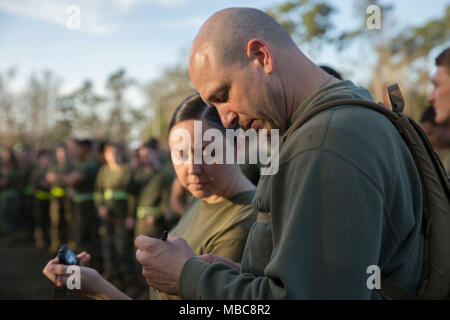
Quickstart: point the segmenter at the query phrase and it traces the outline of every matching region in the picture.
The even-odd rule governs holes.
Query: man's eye
[[[216,100],[218,101],[216,102],[220,102],[222,103],[227,101],[228,99],[228,91],[225,91],[224,93],[219,96]]]

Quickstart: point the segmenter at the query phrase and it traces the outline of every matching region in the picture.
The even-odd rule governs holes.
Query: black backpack
[[[423,197],[423,215],[422,228],[424,236],[424,255],[420,287],[417,294],[399,286],[385,279],[381,279],[381,289],[376,289],[376,291],[392,299],[450,299],[450,184],[444,168],[439,158],[433,149],[427,136],[419,125],[407,115],[403,114],[404,100],[397,84],[387,87],[392,107],[392,112],[382,104],[360,99],[339,99],[325,103],[302,115],[295,123],[295,128],[290,128],[283,138],[287,138],[291,133],[319,113],[340,106],[359,106],[368,108],[384,115],[393,123],[406,143],[414,159],[420,177]]]

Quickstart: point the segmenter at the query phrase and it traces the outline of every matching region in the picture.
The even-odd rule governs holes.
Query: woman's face
[[[169,144],[171,151],[173,165],[178,178],[182,185],[190,191],[195,198],[207,198],[213,196],[222,196],[225,190],[230,188],[234,176],[233,171],[236,165],[230,164],[224,164],[226,161],[222,161],[223,164],[213,163],[207,165],[203,159],[205,149],[211,141],[202,142],[197,152],[202,155],[202,159],[201,164],[194,164],[194,120],[187,120],[179,123],[173,127],[169,135]],[[202,135],[208,129],[214,128],[206,121],[202,121]],[[187,138],[182,138],[177,134],[183,129],[189,133],[190,142]],[[225,136],[224,139],[224,160],[225,158]]]
[[[66,152],[64,148],[58,147],[56,150],[56,158],[59,163],[62,163],[66,161]]]
[[[112,146],[108,146],[105,148],[104,155],[106,163],[111,164],[116,164],[118,161],[118,153],[116,148]]]

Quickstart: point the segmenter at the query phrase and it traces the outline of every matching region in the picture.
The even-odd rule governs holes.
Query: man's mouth
[[[252,126],[255,120],[254,119],[249,121],[242,127],[246,130],[247,130],[251,128],[252,128]]]

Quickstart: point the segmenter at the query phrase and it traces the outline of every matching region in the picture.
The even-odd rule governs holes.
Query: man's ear
[[[259,39],[251,39],[247,44],[247,57],[250,59],[255,59],[259,65],[263,67],[265,72],[268,74],[272,73],[274,69],[274,63],[272,55],[266,43]]]

